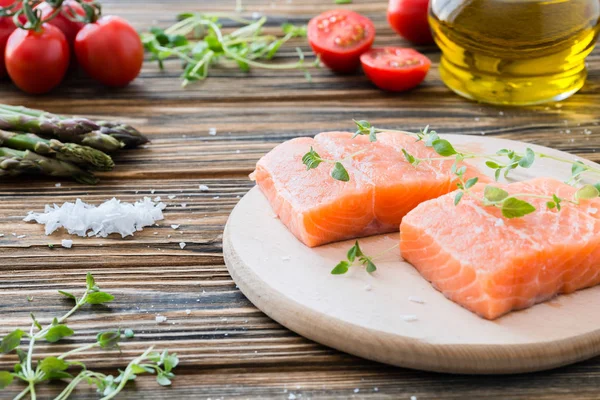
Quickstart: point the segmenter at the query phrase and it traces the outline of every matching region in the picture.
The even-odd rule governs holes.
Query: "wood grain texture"
[[[118,296],[113,304],[80,313],[70,323],[79,335],[61,345],[40,346],[40,355],[91,341],[97,330],[127,326],[137,331],[136,338],[124,346],[123,354],[95,352],[83,356],[93,367],[108,368],[122,365],[150,344],[178,351],[183,361],[173,388],[159,390],[151,378],[142,377],[124,393],[123,398],[287,398],[291,392],[299,398],[365,398],[474,399],[484,397],[492,399],[597,399],[600,370],[599,358],[549,372],[499,378],[440,375],[384,366],[325,348],[288,331],[257,310],[236,288],[222,261],[222,229],[235,203],[253,186],[247,177],[257,159],[276,144],[293,137],[313,134],[326,130],[351,130],[351,118],[364,118],[384,126],[414,130],[428,124],[441,132],[492,135],[546,145],[600,162],[600,50],[589,56],[589,79],[582,91],[562,103],[515,109],[493,107],[466,101],[449,92],[438,79],[439,52],[432,46],[418,48],[433,59],[432,70],[423,86],[409,93],[393,95],[376,91],[362,75],[336,76],[324,69],[314,69],[312,84],[305,81],[301,73],[258,70],[245,74],[233,69],[217,69],[208,81],[182,90],[179,85],[180,64],[171,61],[164,72],[147,62],[139,79],[122,91],[103,88],[80,73],[73,73],[61,87],[49,95],[30,98],[5,81],[0,84],[1,101],[46,109],[54,112],[123,119],[137,126],[154,141],[149,147],[118,155],[116,171],[104,175],[101,184],[93,188],[64,181],[59,189],[55,180],[0,181],[0,239],[0,336],[13,328],[27,326],[29,312],[35,311],[43,320],[65,311],[68,306],[56,293],[57,289],[79,290],[86,271],[94,272],[100,285]],[[145,195],[160,196],[170,204],[159,227],[147,229],[129,239],[76,239],[74,248],[48,250],[47,243],[58,243],[67,235],[44,236],[40,226],[20,222],[28,210],[41,210],[45,204],[81,198],[96,203],[114,196],[130,202]],[[152,25],[169,26],[179,11],[233,10],[235,1],[193,0],[168,1],[150,0],[105,0],[104,12],[127,17],[140,30]],[[318,12],[334,7],[331,0],[246,0],[246,13],[263,12],[273,19],[272,28],[284,21],[303,22]],[[384,0],[355,0],[348,7],[371,16],[377,26],[377,44],[407,45],[386,26]],[[84,386],[76,398],[89,399],[98,397]],[[1,356],[0,369],[10,368],[15,359]],[[42,399],[61,389],[59,384],[44,389]],[[165,325],[154,322],[157,313],[169,317]],[[294,57],[293,45],[283,52],[284,60]],[[210,185],[210,193],[200,193],[198,184]],[[219,130],[216,136],[207,135],[212,126]],[[18,240],[11,232],[28,236]],[[182,224],[176,232],[169,224]],[[181,251],[179,241],[188,243]]]

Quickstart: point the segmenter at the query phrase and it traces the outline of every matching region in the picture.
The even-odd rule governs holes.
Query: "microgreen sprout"
[[[172,370],[179,363],[176,354],[169,354],[166,350],[161,353],[154,352],[152,347],[148,349],[140,356],[130,362],[116,377],[87,369],[83,362],[70,360],[73,355],[95,348],[110,349],[118,349],[122,334],[120,330],[111,330],[98,333],[95,341],[55,356],[48,356],[35,363],[33,357],[36,342],[43,340],[52,344],[76,333],[65,323],[67,319],[86,304],[103,304],[111,301],[115,298],[111,294],[101,291],[92,275],[88,273],[86,279],[86,289],[80,297],[68,292],[60,291],[58,292],[75,303],[71,310],[59,318],[55,318],[45,327],[39,322],[33,313],[30,315],[32,322],[28,332],[17,328],[8,334],[0,341],[0,351],[5,354],[13,352],[17,354],[19,361],[14,367],[12,372],[0,370],[0,389],[7,388],[16,378],[27,385],[14,399],[21,399],[27,395],[36,400],[36,385],[50,380],[71,380],[55,400],[66,400],[81,382],[85,382],[96,387],[103,400],[111,399],[117,396],[128,382],[135,379],[137,374],[146,373],[156,374],[158,384],[165,386],[170,384],[174,375]],[[27,351],[23,350],[20,346],[23,338],[28,339]],[[133,337],[132,330],[125,330],[125,337]],[[81,369],[77,376],[71,373],[76,367]]]
[[[287,23],[282,25],[283,36],[267,35],[262,32],[267,21],[266,17],[251,21],[232,15],[185,13],[178,16],[179,22],[166,29],[152,28],[149,32],[142,35],[142,41],[146,49],[159,64],[160,69],[164,69],[164,61],[170,58],[178,58],[183,61],[184,68],[182,85],[185,86],[192,82],[203,80],[208,77],[210,67],[217,64],[227,65],[226,61],[232,62],[245,72],[249,71],[252,67],[276,70],[301,69],[309,81],[310,74],[305,63],[304,54],[301,49],[297,48],[298,60],[292,63],[268,63],[262,62],[272,60],[283,45],[293,38],[306,37],[306,26],[297,26]],[[222,32],[221,19],[228,19],[242,26],[227,35]],[[318,58],[312,66],[318,66]]]

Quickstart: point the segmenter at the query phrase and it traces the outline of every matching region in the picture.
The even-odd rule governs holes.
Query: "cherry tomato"
[[[5,66],[4,56],[6,44],[10,35],[16,28],[15,24],[13,22],[12,17],[0,17],[0,78],[7,76],[7,72]],[[0,7],[6,7],[12,5],[16,0],[0,0]]]
[[[383,48],[374,48],[362,55],[360,59],[365,73],[371,82],[381,89],[389,91],[403,91],[414,88],[422,82],[427,74],[431,64],[430,60],[425,56],[413,49],[392,47],[385,47]]]
[[[75,13],[81,16],[85,16],[85,12],[81,5],[76,0],[65,0],[63,3],[61,12],[55,17],[46,23],[56,26],[63,32],[70,46],[72,47],[76,36],[79,31],[85,24],[81,22],[72,21],[69,17]],[[54,13],[55,9],[47,2],[44,2],[35,7],[41,11],[42,19],[45,19]]]
[[[321,14],[311,19],[308,25],[308,40],[314,52],[320,56],[320,60],[328,67],[334,71],[341,73],[353,72],[360,64],[360,55],[370,48],[375,38],[375,28],[371,20],[355,12],[344,10],[332,10]]]
[[[406,39],[414,43],[423,44],[433,43],[433,39],[429,25],[428,18],[428,12],[429,0],[390,0],[387,15],[389,24],[397,33]]]
[[[123,87],[136,78],[141,70],[144,54],[143,45],[137,32],[128,22],[121,18],[113,16],[108,16],[100,18],[96,23],[88,24],[77,34],[75,42],[75,51],[78,61],[83,68],[91,77],[108,86]]]
[[[43,24],[39,31],[16,29],[10,36],[7,43],[5,54],[7,71],[15,85],[24,91],[33,94],[46,93],[58,85],[62,80],[68,68],[70,59],[69,47],[63,33],[57,27],[47,24]]]

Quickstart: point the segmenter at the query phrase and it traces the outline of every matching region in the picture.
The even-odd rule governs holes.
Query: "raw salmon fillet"
[[[307,246],[312,247],[335,241],[397,231],[402,217],[420,203],[454,190],[456,186],[451,170],[453,159],[423,163],[416,167],[407,162],[401,152],[402,147],[419,158],[439,157],[433,150],[409,135],[394,133],[379,133],[377,142],[370,142],[367,136],[354,137],[350,132],[328,132],[319,134],[314,138],[303,137],[284,142],[260,159],[251,178],[255,180],[269,201],[275,213],[294,235]],[[330,176],[333,164],[323,163],[315,169],[307,170],[301,159],[312,147],[323,159],[340,160],[362,151],[363,152],[343,162],[351,179],[347,182],[336,181]],[[475,167],[467,166],[467,176],[481,176]]]
[[[458,206],[454,206],[454,192],[420,204],[403,218],[400,228],[400,247],[403,258],[410,263],[437,289],[454,302],[487,319],[495,319],[513,310],[526,308],[562,293],[568,293],[600,283],[600,203],[598,199],[581,201],[579,206],[563,202],[561,211],[549,210],[544,199],[520,197],[536,207],[537,211],[520,218],[507,219],[503,217],[499,208],[482,206],[481,202],[466,195]],[[556,194],[560,197],[571,199],[576,189],[554,179],[541,178],[533,180],[497,186],[512,194],[522,193],[548,195]],[[472,190],[482,198],[485,185],[479,183]]]

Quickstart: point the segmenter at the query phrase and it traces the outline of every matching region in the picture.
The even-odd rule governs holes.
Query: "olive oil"
[[[432,0],[429,18],[436,42],[442,51],[440,74],[447,86],[463,96],[484,102],[509,105],[524,105],[564,99],[579,90],[586,80],[585,58],[592,50],[599,32],[600,0]]]

